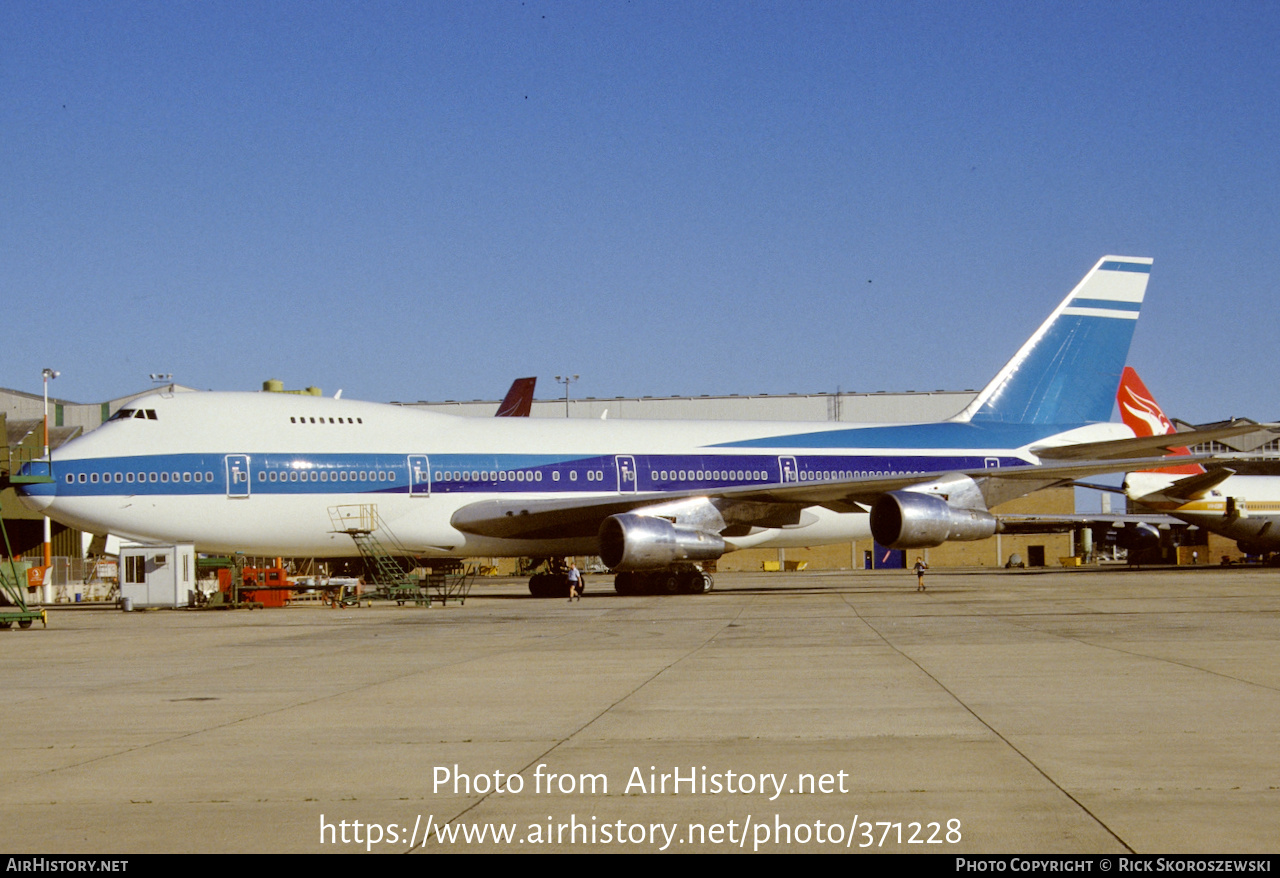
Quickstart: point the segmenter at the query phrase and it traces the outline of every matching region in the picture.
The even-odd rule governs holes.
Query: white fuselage
[[[664,494],[871,477],[901,472],[947,472],[960,469],[1019,466],[1034,462],[1022,438],[1041,434],[1022,427],[974,432],[965,424],[851,426],[837,423],[602,421],[454,417],[395,405],[263,393],[195,393],[157,394],[135,401],[127,412],[53,454],[53,485],[29,487],[23,501],[62,522],[88,531],[156,542],[192,541],[200,551],[323,556],[355,556],[354,541],[333,522],[333,508],[371,505],[404,546],[423,556],[500,556],[595,553],[596,534],[516,540],[481,536],[456,529],[450,521],[459,508],[492,499],[587,499],[640,493],[660,501]],[[729,548],[818,545],[868,537],[867,514],[835,512],[814,506],[795,527],[761,527],[727,539]],[[965,448],[955,440],[977,437],[991,445]],[[1095,425],[1089,436],[1111,435],[1116,425]]]
[[[1280,551],[1280,477],[1261,475],[1233,475],[1199,497],[1191,499],[1169,495],[1164,492],[1178,480],[1186,477],[1155,472],[1133,472],[1126,475],[1125,488],[1130,499],[1150,509],[1170,515],[1211,532],[1238,541],[1244,551],[1251,553]]]

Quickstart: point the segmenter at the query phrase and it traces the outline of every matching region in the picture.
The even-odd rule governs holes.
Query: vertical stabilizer
[[[1134,369],[1126,365],[1116,397],[1123,422],[1139,437],[1175,434],[1177,430],[1161,409]],[[1146,471],[1187,475],[1204,473],[1205,469],[1196,463],[1156,469]],[[1172,448],[1170,453],[1185,455],[1190,453],[1186,447]]]
[[[953,420],[960,421],[1066,425],[1108,421],[1151,270],[1151,258],[1104,256],[978,396]]]
[[[511,386],[506,396],[499,406],[495,417],[529,417],[536,384],[536,377],[517,378]]]

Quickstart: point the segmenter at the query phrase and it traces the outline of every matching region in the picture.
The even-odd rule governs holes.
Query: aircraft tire
[[[545,598],[551,596],[546,574],[539,573],[531,577],[529,581],[529,590],[531,595],[536,598]]]
[[[632,595],[637,593],[635,579],[636,575],[628,570],[615,574],[614,587],[616,593],[620,595]]]

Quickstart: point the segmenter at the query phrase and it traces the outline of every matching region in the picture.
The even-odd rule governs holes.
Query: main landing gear
[[[712,576],[689,564],[660,570],[646,571],[623,571],[615,575],[615,591],[621,595],[678,594],[703,594],[711,591],[714,586]]]
[[[685,564],[659,570],[627,571],[615,573],[614,590],[621,595],[655,595],[700,594],[710,592],[714,586],[712,577],[697,567],[689,564]],[[543,568],[531,576],[528,583],[530,593],[533,597],[546,598],[566,598],[569,594],[568,570],[561,564],[553,560],[542,564]]]
[[[540,572],[533,575],[529,581],[529,591],[532,596],[547,598],[551,597],[564,598],[569,595],[569,582],[567,572]]]
[[[533,597],[544,598],[565,598],[569,596],[568,567],[560,557],[531,559],[531,564],[526,570],[531,569],[535,570],[528,583],[530,593]]]

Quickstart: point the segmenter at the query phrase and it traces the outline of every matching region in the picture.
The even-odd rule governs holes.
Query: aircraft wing
[[[998,516],[1000,533],[1019,534],[1063,533],[1072,531],[1083,525],[1106,526],[1116,528],[1136,524],[1144,524],[1156,527],[1183,526],[1185,522],[1167,515],[1153,514],[1114,514],[1092,513],[1054,515],[1050,514],[1002,514]]]
[[[1077,477],[1151,466],[1151,457],[1131,460],[1090,461],[1066,464],[967,470],[950,473],[931,473],[712,489],[577,498],[489,500],[469,504],[455,511],[450,522],[459,530],[476,535],[507,539],[545,539],[595,536],[605,518],[622,513],[635,512],[689,498],[706,498],[719,510],[727,524],[760,527],[784,527],[799,523],[802,508],[818,505],[840,513],[866,512],[881,494],[934,482],[948,475],[965,475],[984,482],[1010,481],[1019,483],[1010,496],[1018,496],[1045,487],[1069,483]],[[1173,460],[1184,462],[1194,458],[1183,456]],[[653,514],[665,515],[665,511],[655,510]]]
[[[511,539],[543,539],[588,537],[597,533],[603,520],[613,515],[668,501],[673,494],[631,494],[625,497],[595,497],[587,499],[519,500],[502,500],[480,501],[460,508],[452,515],[451,522],[457,530],[482,536]]]
[[[1105,460],[1121,457],[1131,457],[1160,452],[1167,452],[1211,441],[1258,431],[1261,426],[1256,422],[1239,419],[1223,427],[1099,442],[1090,442],[1056,446],[1034,446],[1029,450],[1044,460]],[[1141,464],[1141,468],[1150,468],[1154,463],[1149,459]],[[1168,461],[1161,460],[1158,465],[1162,467],[1170,465]]]

